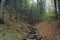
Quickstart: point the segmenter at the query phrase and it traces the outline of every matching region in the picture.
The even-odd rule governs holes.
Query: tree
[[[20,20],[23,12],[23,0],[18,1],[20,2]]]
[[[41,15],[42,17],[45,9],[45,6],[46,0],[37,0],[37,5],[39,14],[38,14],[41,19]]]
[[[60,19],[60,0],[56,0],[57,2],[57,6],[58,4],[57,9],[58,15],[58,19]]]
[[[13,4],[13,0],[9,0],[9,10],[10,20],[12,16]]]
[[[57,5],[56,1],[58,0],[54,0],[55,11],[56,15],[55,17],[58,17],[57,10]]]
[[[27,8],[27,3],[28,5],[27,0],[25,0],[25,11],[26,17],[28,13],[26,12],[28,11]]]
[[[16,8],[16,18],[18,18],[18,0],[15,0]]]
[[[2,0],[1,2],[0,13],[0,24],[1,22],[4,23],[3,19],[4,21],[4,10],[5,0]]]
[[[56,16],[55,16],[58,20],[60,17],[60,0],[54,0],[55,10]]]

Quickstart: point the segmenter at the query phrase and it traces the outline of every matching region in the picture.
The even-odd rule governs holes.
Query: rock
[[[4,24],[4,19],[0,19],[0,24]]]
[[[28,33],[30,34],[36,34],[36,32],[35,31],[31,31],[31,32]]]
[[[37,37],[37,35],[29,35],[28,38],[31,39],[36,39]]]
[[[37,40],[41,40],[43,38],[39,37],[37,38],[35,39]]]
[[[25,40],[27,39],[22,39]]]

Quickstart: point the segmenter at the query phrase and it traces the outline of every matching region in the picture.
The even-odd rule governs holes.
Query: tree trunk
[[[16,17],[18,20],[18,0],[15,1],[16,7]]]
[[[9,0],[9,10],[10,20],[12,16],[13,4],[13,0]]]
[[[0,14],[0,23],[4,23],[4,10],[5,0],[2,0],[1,3]]]

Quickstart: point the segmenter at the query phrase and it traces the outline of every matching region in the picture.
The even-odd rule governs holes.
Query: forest
[[[0,0],[0,40],[60,40],[60,0]]]

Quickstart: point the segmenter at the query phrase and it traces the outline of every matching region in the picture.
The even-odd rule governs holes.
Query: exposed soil
[[[42,39],[49,40],[60,40],[60,22],[58,20],[50,19],[43,19],[45,20],[41,20],[43,21],[41,22],[37,25],[34,27],[37,28],[38,31],[36,32],[39,32],[40,36],[44,38]]]

